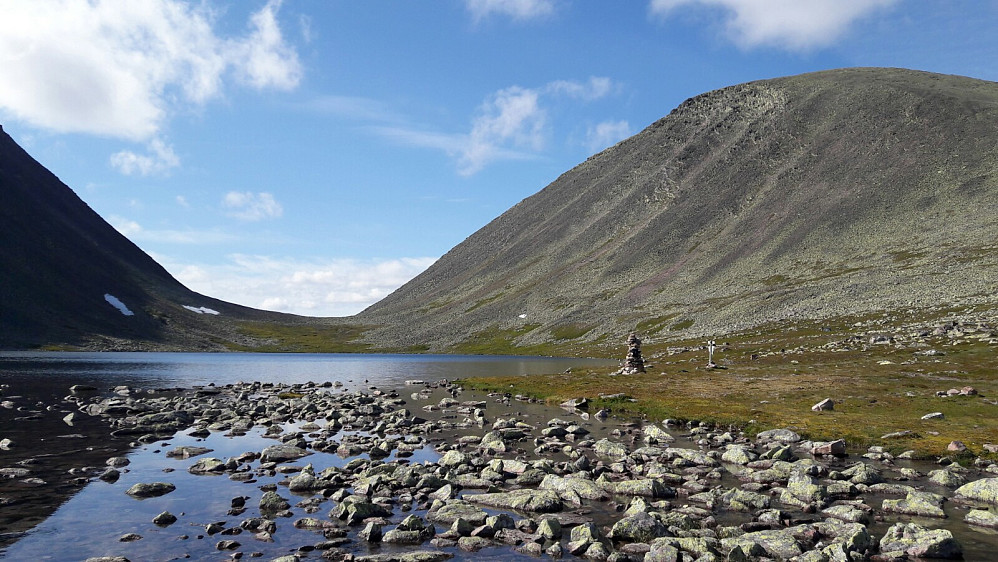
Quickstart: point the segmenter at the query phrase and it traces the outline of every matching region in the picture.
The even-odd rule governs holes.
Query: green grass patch
[[[555,340],[560,341],[571,340],[580,338],[594,329],[596,325],[588,324],[577,324],[573,323],[556,327],[550,331]]]
[[[636,332],[648,334],[660,332],[667,324],[671,320],[678,316],[678,312],[669,314],[648,318],[637,323],[636,328]]]
[[[693,326],[695,322],[693,319],[684,319],[672,325],[670,329],[674,331],[679,331],[687,329]]]
[[[774,275],[764,279],[762,281],[765,286],[770,287],[774,287],[786,285],[790,280],[787,276],[783,275]]]
[[[519,327],[507,328],[492,327],[476,333],[450,350],[452,353],[483,355],[549,355],[556,354],[556,347],[550,344],[529,346],[519,346],[515,344],[515,339],[536,329],[540,324],[525,324]]]
[[[845,439],[854,453],[873,445],[881,445],[896,453],[912,449],[921,457],[953,455],[946,450],[950,441],[963,441],[974,455],[996,458],[984,450],[984,443],[998,443],[998,381],[997,345],[988,343],[989,337],[953,340],[946,336],[932,336],[915,345],[870,345],[846,338],[858,331],[892,331],[883,325],[884,314],[873,313],[862,316],[775,324],[717,338],[727,343],[715,352],[715,359],[724,369],[706,370],[707,355],[698,341],[658,343],[642,347],[653,366],[647,374],[611,376],[612,368],[537,376],[515,376],[468,379],[462,383],[475,389],[518,393],[555,403],[584,396],[594,402],[592,408],[606,408],[617,414],[652,419],[696,420],[741,427],[750,435],[767,429],[787,427],[813,440]],[[972,385],[979,393],[975,396],[939,397],[936,392]],[[813,412],[810,407],[826,397],[836,402],[832,411]],[[907,430],[913,433],[902,439],[881,439],[884,435]],[[943,412],[943,420],[921,420],[930,412]],[[599,396],[622,394],[636,399],[604,400]],[[930,356],[915,353],[931,347],[945,354]]]
[[[505,296],[505,293],[501,292],[497,294],[480,300],[466,310],[466,312],[470,312],[476,310],[476,309],[498,300]]]
[[[344,353],[357,353],[369,351],[371,345],[355,341],[369,328],[364,326],[348,325],[287,325],[259,322],[241,322],[238,326],[241,333],[255,340],[253,344],[227,343],[231,350],[237,351],[268,352]]]

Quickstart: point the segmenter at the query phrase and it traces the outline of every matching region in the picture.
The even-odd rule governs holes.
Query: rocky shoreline
[[[331,383],[282,384],[250,383],[148,392],[119,386],[109,397],[87,387],[74,387],[59,405],[72,417],[103,420],[114,437],[154,451],[163,479],[129,483],[130,457],[114,455],[102,465],[76,469],[73,477],[106,486],[106,494],[125,494],[158,512],[132,532],[122,529],[113,550],[87,553],[87,561],[149,559],[138,546],[167,531],[186,557],[238,558],[421,561],[442,559],[561,557],[616,561],[727,560],[893,560],[974,557],[959,536],[998,527],[998,465],[979,459],[968,467],[946,461],[921,471],[875,447],[858,458],[845,457],[842,443],[810,443],[788,429],[765,431],[752,440],[733,429],[697,424],[647,423],[606,417],[606,412],[546,409],[508,395],[471,396],[448,382],[409,381],[404,392],[374,388],[349,393]],[[211,520],[192,520],[171,501],[189,474],[206,479],[210,491],[223,479],[244,486],[245,493],[215,499]],[[265,446],[233,456],[215,456],[207,441],[213,436],[235,441],[248,435],[268,441]],[[9,483],[32,479],[31,464],[15,463],[0,470]],[[980,534],[980,541],[998,546],[996,537]],[[186,475],[170,468],[180,462]]]

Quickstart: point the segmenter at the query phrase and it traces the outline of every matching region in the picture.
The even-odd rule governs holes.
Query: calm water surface
[[[513,356],[349,354],[175,353],[117,352],[0,352],[0,382],[39,380],[54,385],[66,380],[99,387],[128,385],[140,388],[156,388],[260,381],[290,383],[339,381],[347,385],[396,385],[410,379],[439,380],[474,376],[546,374],[581,367],[614,367],[617,363],[611,360]]]

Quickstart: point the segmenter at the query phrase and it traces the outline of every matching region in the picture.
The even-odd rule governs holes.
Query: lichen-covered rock
[[[703,467],[717,467],[721,465],[717,460],[703,452],[704,451],[683,448],[671,447],[666,449],[665,454],[670,458],[681,458],[695,465]]]
[[[721,545],[719,540],[709,537],[679,537],[674,539],[674,543],[681,551],[690,553],[697,559],[713,556],[718,557]]]
[[[799,501],[808,504],[814,503],[819,504],[823,503],[827,498],[827,488],[805,472],[800,470],[792,472],[788,479],[786,491]]]
[[[325,484],[315,476],[313,465],[307,464],[298,475],[290,479],[288,486],[289,491],[294,492],[308,492],[323,488]]]
[[[440,466],[449,467],[454,467],[468,463],[468,456],[465,454],[455,450],[449,450],[437,462]]]
[[[435,530],[432,524],[429,524],[419,516],[413,514],[408,516],[393,529],[384,534],[382,538],[382,542],[396,544],[419,544],[428,540],[435,535]]]
[[[721,500],[731,509],[735,511],[746,512],[752,512],[758,510],[770,508],[770,497],[766,495],[737,488],[732,488],[721,495]]]
[[[167,457],[183,459],[187,459],[214,451],[212,449],[200,446],[179,446],[174,449],[166,453]]]
[[[612,494],[635,496],[644,496],[654,498],[671,498],[676,496],[676,490],[659,480],[650,478],[633,480],[613,481],[601,477],[596,483],[603,489]]]
[[[670,434],[658,426],[657,425],[649,424],[642,429],[644,436],[644,441],[647,443],[652,445],[660,443],[669,443],[675,441],[675,437]]]
[[[273,512],[282,511],[290,508],[289,501],[273,491],[268,491],[264,493],[259,502],[259,508],[261,512]]]
[[[912,490],[907,495],[905,498],[895,500],[887,499],[883,501],[882,509],[887,512],[926,517],[942,518],[946,517],[943,508],[944,497],[934,493]]]
[[[765,530],[748,533],[735,537],[722,539],[722,549],[729,551],[737,546],[747,552],[756,548],[760,548],[765,551],[765,555],[773,558],[786,560],[802,554],[804,549],[791,532],[785,528],[778,530]]]
[[[756,437],[757,441],[762,442],[775,441],[783,443],[796,443],[802,440],[801,439],[800,435],[793,431],[788,429],[775,429],[761,432]]]
[[[995,528],[998,529],[998,515],[990,511],[986,510],[972,509],[967,514],[964,519],[968,524],[983,527]]]
[[[870,522],[870,517],[867,512],[857,507],[850,505],[835,505],[823,510],[822,513],[828,517],[848,522],[867,524]]]
[[[652,542],[649,549],[644,558],[644,562],[676,562],[681,559],[681,554],[678,548],[669,539],[661,538]]]
[[[888,529],[880,541],[880,551],[885,554],[894,553],[902,553],[912,557],[953,559],[962,557],[962,547],[954,538],[950,531],[943,529],[929,529],[914,523],[903,523],[899,522]]]
[[[372,521],[367,523],[364,527],[357,535],[360,539],[370,543],[380,542],[383,536],[382,525],[376,522]]]
[[[390,517],[392,513],[391,510],[382,505],[351,496],[345,500],[329,514],[331,518],[337,518],[344,521],[349,525],[359,524],[371,517]]]
[[[284,462],[299,459],[312,453],[296,446],[285,444],[277,444],[265,448],[261,453],[261,462]]]
[[[594,452],[601,457],[614,461],[620,461],[626,458],[628,454],[627,447],[622,443],[604,438],[596,442],[593,448]]]
[[[672,535],[658,519],[647,513],[641,512],[618,520],[613,526],[607,536],[610,540],[632,542],[650,542],[656,538]]]
[[[727,463],[743,465],[747,464],[755,460],[758,456],[755,452],[743,446],[731,446],[721,455],[721,460]]]
[[[152,522],[159,526],[169,526],[177,521],[177,517],[168,511],[164,511],[159,514],[153,518]]]
[[[836,542],[841,544],[846,552],[857,552],[861,553],[865,551],[873,545],[873,539],[869,533],[865,525],[858,523],[851,523],[842,521],[835,519],[829,519],[815,525],[816,530],[825,537],[832,538]]]
[[[570,541],[567,546],[568,551],[577,556],[583,554],[592,544],[600,542],[604,538],[598,526],[591,522],[587,522],[573,527],[570,536]]]
[[[538,489],[555,491],[564,500],[567,493],[573,493],[584,499],[601,501],[606,500],[609,496],[608,492],[591,480],[575,477],[562,477],[552,474],[547,474],[540,484]]]
[[[967,480],[964,476],[948,468],[947,468],[930,471],[928,475],[931,482],[946,487],[955,488],[964,485]]]
[[[859,484],[872,485],[885,482],[883,476],[873,467],[866,463],[860,462],[841,472],[848,480],[854,484]]]
[[[220,459],[212,457],[206,457],[199,460],[191,466],[189,467],[188,471],[192,474],[218,474],[224,472],[226,468],[225,462]]]
[[[452,523],[458,519],[463,519],[476,526],[484,524],[488,514],[483,510],[477,506],[462,500],[450,500],[443,506],[435,510],[431,510],[426,516],[430,521],[442,523]]]
[[[557,540],[561,538],[562,534],[562,528],[560,523],[557,519],[549,518],[542,519],[538,525],[536,533],[539,536],[547,540]]]
[[[562,501],[555,492],[548,490],[519,489],[498,493],[470,494],[463,497],[466,501],[498,508],[530,512],[545,513],[561,511],[564,507]]]
[[[985,478],[971,482],[960,487],[954,492],[956,498],[959,499],[985,502],[994,505],[998,505],[998,478]]]
[[[151,483],[138,483],[130,487],[126,492],[129,495],[136,498],[148,498],[161,496],[173,492],[176,488],[173,484],[162,482],[155,482]]]

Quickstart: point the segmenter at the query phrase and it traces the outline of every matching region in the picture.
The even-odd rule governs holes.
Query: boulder
[[[206,457],[199,460],[191,466],[188,470],[191,474],[218,474],[225,471],[226,467],[226,463],[218,458]]]
[[[943,496],[928,492],[911,490],[904,499],[893,500],[889,499],[884,500],[882,508],[885,512],[888,512],[926,517],[942,518],[946,517],[942,506],[945,499]]]
[[[602,501],[608,499],[609,493],[591,480],[574,477],[562,477],[552,474],[547,474],[540,484],[538,489],[545,490],[550,490],[556,492],[563,500],[568,495],[574,494],[583,499]]]
[[[624,460],[628,454],[627,447],[622,443],[604,438],[596,442],[593,448],[594,452],[599,456],[615,462]]]
[[[173,484],[162,482],[155,482],[151,483],[136,483],[125,492],[129,495],[136,498],[148,498],[161,496],[173,492],[176,488]]]
[[[964,485],[955,490],[954,494],[956,499],[983,502],[998,506],[998,478],[984,478]]]
[[[613,494],[632,496],[643,496],[655,498],[671,498],[676,496],[676,490],[664,484],[661,480],[648,478],[644,479],[613,481],[601,477],[596,483],[605,490]]]
[[[265,448],[261,453],[260,458],[261,462],[283,462],[295,460],[311,454],[310,452],[295,446],[287,444],[277,444]]]
[[[811,449],[811,454],[817,456],[846,456],[846,442],[842,439],[829,442],[818,442],[814,443]]]
[[[555,492],[548,490],[519,489],[498,493],[472,494],[465,495],[464,499],[470,502],[498,508],[529,512],[545,513],[561,511],[564,504]]]
[[[615,523],[607,536],[610,540],[619,541],[648,543],[657,538],[671,535],[666,527],[655,517],[647,513],[641,512],[622,518]]]
[[[830,411],[834,409],[834,402],[829,398],[827,398],[813,405],[811,408],[812,411]]]
[[[756,436],[756,440],[760,442],[766,442],[775,441],[783,443],[796,443],[802,440],[801,439],[800,435],[793,431],[788,429],[774,429],[761,432]]]
[[[736,547],[740,547],[745,553],[756,552],[761,548],[768,557],[784,560],[802,555],[804,549],[788,528],[779,530],[765,530],[747,533],[736,537],[722,539],[721,543],[723,551],[729,551]]]
[[[943,529],[929,529],[915,523],[905,523],[899,522],[890,527],[880,541],[880,551],[884,554],[898,553],[917,558],[932,558],[955,559],[962,557],[962,547],[954,538],[950,531]]]

